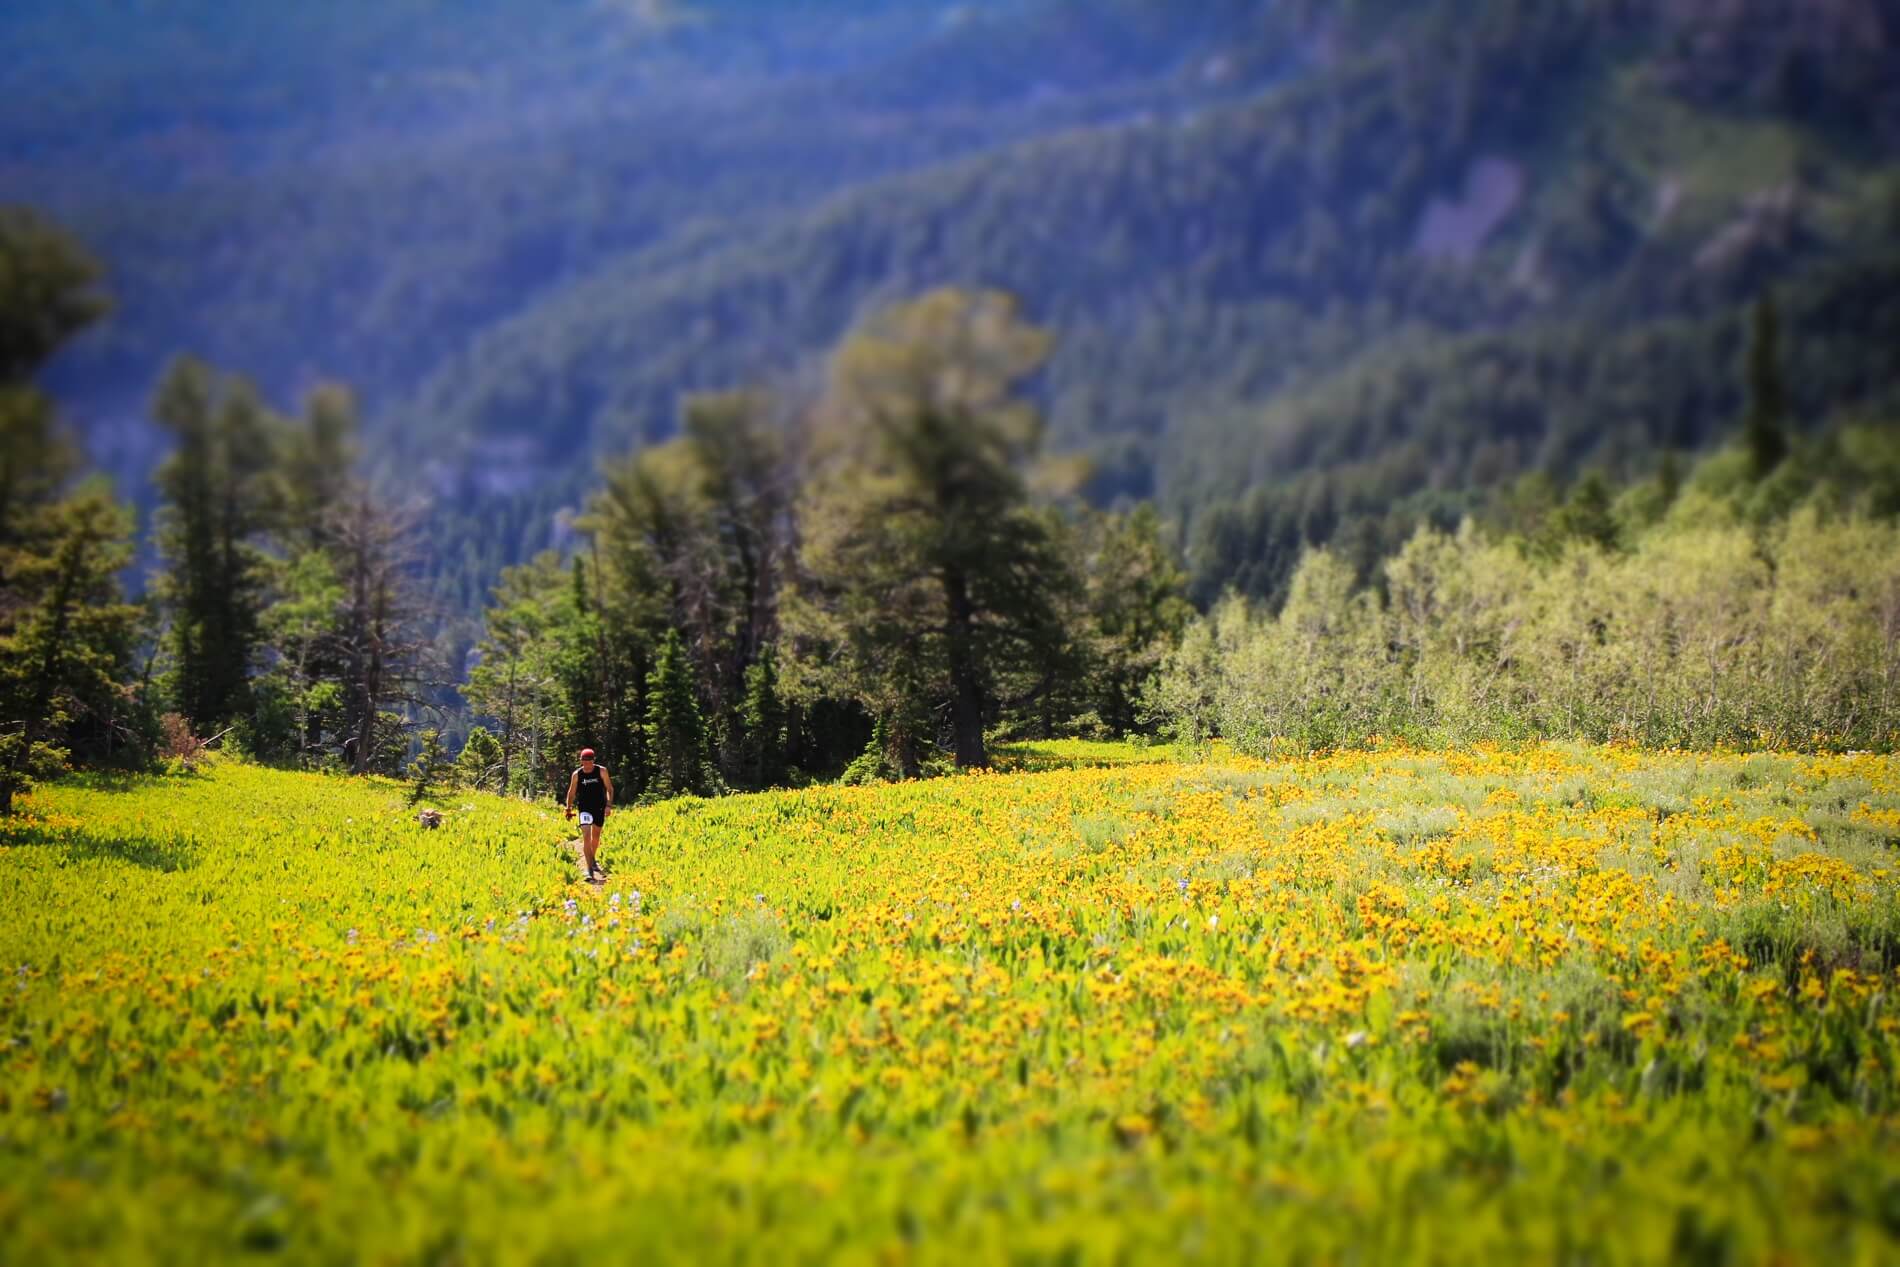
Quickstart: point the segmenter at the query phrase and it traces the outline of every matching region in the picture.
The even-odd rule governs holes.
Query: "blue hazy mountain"
[[[477,334],[525,313],[638,251],[689,253],[748,239],[763,223],[883,176],[987,151],[1021,139],[1234,97],[1248,89],[1239,72],[1195,73],[1256,22],[1258,5],[1213,2],[1184,17],[1160,3],[700,3],[696,4],[378,0],[267,8],[223,1],[28,3],[0,11],[0,42],[12,49],[0,119],[0,197],[42,205],[66,219],[109,263],[119,315],[61,366],[55,383],[81,417],[99,423],[136,416],[163,362],[186,350],[251,374],[280,394],[325,376],[350,380],[381,414],[466,352]]]
[[[1771,290],[1790,307],[1795,399],[1805,426],[1889,410],[1898,381],[1900,1],[1354,0],[990,0],[986,2],[345,0],[287,7],[214,0],[18,0],[1,11],[0,199],[37,203],[61,217],[107,261],[118,312],[56,367],[51,381],[108,466],[135,475],[153,455],[142,412],[166,360],[185,351],[252,376],[281,401],[326,378],[358,387],[381,460],[405,463],[457,505],[574,502],[595,458],[669,432],[684,391],[797,378],[866,310],[940,283],[1007,287],[1060,338],[1043,386],[1056,440],[1097,460],[1097,496],[1157,496],[1196,534],[1203,578],[1268,590],[1288,545],[1456,507],[1524,470],[1639,469],[1663,450],[1705,446],[1733,420],[1744,309]],[[541,543],[539,511],[473,548],[491,563]]]

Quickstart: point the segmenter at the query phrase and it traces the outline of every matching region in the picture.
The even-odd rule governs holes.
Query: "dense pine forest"
[[[999,742],[1055,735],[1221,736],[1250,749],[1326,748],[1386,735],[1892,746],[1899,721],[1900,8],[1890,0],[1354,4],[1041,0],[966,5],[478,4],[452,24],[427,3],[340,4],[281,21],[213,1],[125,8],[85,0],[9,6],[0,174],[5,463],[0,489],[5,794],[66,765],[189,761],[207,741],[265,761],[549,793],[581,743],[598,747],[630,795],[659,797],[984,765]],[[140,38],[110,47],[79,37],[107,9]]]

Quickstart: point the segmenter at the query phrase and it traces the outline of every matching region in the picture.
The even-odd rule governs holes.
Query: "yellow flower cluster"
[[[0,829],[0,1251],[6,1262],[189,1260],[268,1248],[300,1260],[511,1262],[585,1257],[753,1261],[1510,1260],[1638,1262],[1694,1251],[1716,1260],[1886,1261],[1895,1251],[1900,1180],[1900,884],[1900,762],[1882,757],[1664,753],[1564,747],[1372,752],[1263,763],[1091,745],[1022,749],[1017,773],[673,803],[617,815],[605,842],[606,886],[577,885],[558,816],[486,796],[447,800],[442,830],[419,830],[397,787],[221,765],[197,777],[44,789]]]

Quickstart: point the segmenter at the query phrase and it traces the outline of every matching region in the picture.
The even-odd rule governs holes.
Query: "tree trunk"
[[[363,684],[363,702],[364,708],[358,758],[359,773],[366,773],[374,752],[375,729],[379,719],[380,705],[385,693],[384,672],[388,633],[387,622],[390,604],[387,576],[379,572],[374,581],[372,616],[369,626],[368,653]]]
[[[511,788],[511,766],[512,750],[515,740],[514,711],[515,707],[516,681],[519,660],[518,655],[511,655],[509,665],[508,689],[502,722],[503,728],[502,747],[501,790],[503,795],[508,795]]]
[[[952,714],[956,764],[963,769],[988,767],[983,732],[983,693],[974,656],[973,612],[966,578],[959,569],[948,569],[943,581],[949,618],[947,657],[953,689]]]
[[[348,657],[354,724],[354,751],[351,764],[352,772],[360,777],[367,772],[373,748],[376,707],[374,688],[371,679],[373,672],[373,617],[368,534],[368,507],[359,504],[352,553],[352,625]]]

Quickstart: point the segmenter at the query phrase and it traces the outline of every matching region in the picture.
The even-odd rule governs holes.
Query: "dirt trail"
[[[570,855],[578,868],[583,867],[582,842],[577,836],[564,842],[564,847]],[[600,872],[601,878],[589,881],[584,871],[581,878],[584,882],[590,882],[598,886],[604,884],[604,869]],[[597,857],[597,867],[599,862]]]

